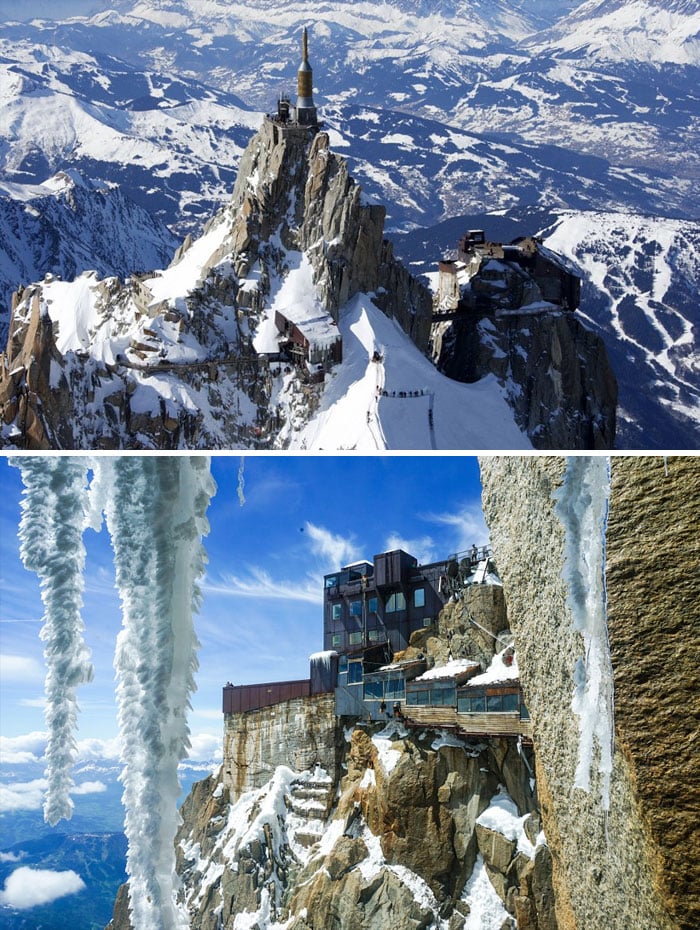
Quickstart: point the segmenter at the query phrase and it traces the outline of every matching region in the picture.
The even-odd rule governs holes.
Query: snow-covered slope
[[[416,351],[416,347],[396,323],[385,316],[366,295],[358,295],[343,312],[338,326],[343,337],[344,362],[332,376],[322,396],[319,412],[292,440],[292,448],[320,449],[355,449],[369,451],[388,449],[438,449],[491,448],[494,444],[502,449],[531,448],[530,442],[513,421],[513,411],[506,401],[507,391],[492,375],[471,385],[458,383],[440,374],[429,360]]]
[[[101,276],[114,275],[125,277],[134,272],[160,265],[169,259],[177,244],[175,237],[145,210],[129,200],[118,187],[98,187],[82,178],[74,169],[56,175],[40,185],[24,185],[0,182],[0,338],[4,346],[7,337],[6,328],[11,293],[20,285],[41,279],[48,272],[68,280],[85,270],[94,268]]]
[[[700,65],[700,4],[695,0],[589,0],[564,17],[548,31],[535,37],[534,48],[545,48],[566,57],[578,57],[584,52],[586,56],[603,60]]]
[[[575,260],[584,273],[582,307],[591,325],[603,335],[618,381],[620,396],[618,445],[623,448],[700,448],[700,309],[697,296],[700,279],[700,225],[627,214],[588,214],[566,213],[545,231],[547,245]]]
[[[52,45],[0,38],[0,168],[6,179],[23,183],[42,183],[52,174],[71,165],[87,178],[118,183],[127,195],[172,226],[187,231],[200,219],[207,216],[233,183],[238,160],[261,116],[244,107],[237,98],[167,74],[136,70],[106,53],[98,56]]]
[[[602,336],[618,381],[619,397],[616,447],[622,449],[700,449],[700,362],[698,356],[700,265],[700,225],[696,222],[665,219],[626,212],[532,211],[513,210],[501,215],[471,215],[454,218],[429,230],[419,230],[397,237],[397,253],[416,271],[429,271],[425,256],[428,246],[438,251],[451,249],[466,229],[483,228],[495,239],[507,241],[530,232],[540,233],[548,247],[571,258],[583,276],[581,312],[590,327]]]

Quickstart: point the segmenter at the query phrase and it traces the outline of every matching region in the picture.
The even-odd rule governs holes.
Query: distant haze
[[[0,0],[0,16],[3,22],[16,21],[27,21],[36,18],[41,18],[53,20],[72,16],[89,15],[117,5],[106,0],[24,0],[21,4],[14,0]]]

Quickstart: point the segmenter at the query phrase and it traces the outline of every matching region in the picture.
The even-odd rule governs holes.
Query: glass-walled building
[[[324,648],[342,653],[351,653],[370,646],[388,644],[391,654],[406,648],[412,632],[431,624],[449,597],[450,591],[447,572],[449,562],[441,562],[420,567],[416,558],[401,549],[375,555],[373,562],[364,561],[352,564],[324,577]]]

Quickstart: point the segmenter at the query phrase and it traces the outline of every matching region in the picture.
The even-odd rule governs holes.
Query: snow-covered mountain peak
[[[695,0],[672,0],[668,3],[657,0],[588,0],[548,31],[536,37],[535,43],[528,42],[529,46],[541,52],[546,51],[569,57],[578,57],[583,53],[592,59],[635,62],[659,65],[666,63],[700,66],[700,4]]]
[[[384,207],[366,203],[344,160],[331,151],[327,134],[267,118],[245,152],[231,201],[207,225],[201,237],[185,241],[166,270],[132,275],[126,282],[85,273],[71,283],[50,278],[19,291],[2,388],[6,441],[45,446],[171,448],[175,447],[402,448],[521,448],[530,444],[522,426],[549,439],[565,432],[572,447],[607,432],[611,419],[604,405],[583,408],[561,393],[561,376],[552,374],[558,407],[544,424],[539,390],[536,413],[522,409],[523,391],[506,369],[466,385],[440,374],[423,353],[427,350],[432,308],[430,294],[394,258],[390,244],[383,239]],[[585,365],[598,350],[580,339],[576,320],[562,327],[553,315],[567,367],[581,353]]]

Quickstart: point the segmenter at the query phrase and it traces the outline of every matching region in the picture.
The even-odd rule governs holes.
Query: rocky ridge
[[[183,824],[176,841],[178,874],[182,881],[181,899],[193,930],[219,930],[241,925],[282,930],[402,930],[409,928],[463,930],[469,918],[506,930],[556,930],[551,881],[551,858],[540,824],[530,749],[512,738],[471,739],[434,728],[408,729],[399,718],[373,725],[335,717],[332,696],[297,700],[226,718],[224,764],[219,773],[194,786],[182,809]],[[452,655],[481,655],[487,667],[495,649],[492,630],[506,637],[503,597],[499,586],[476,586],[444,609],[432,630],[415,636],[409,650],[422,650],[430,663],[442,664]],[[121,890],[109,930],[129,929],[127,894]],[[485,629],[472,641],[469,634],[475,614]]]
[[[455,380],[473,382],[493,373],[505,385],[518,422],[538,449],[613,449],[616,429],[617,385],[602,338],[583,325],[576,315],[551,308],[547,310],[499,313],[462,318],[446,323],[436,323],[433,329],[433,355],[440,370]]]
[[[383,239],[384,208],[363,203],[360,189],[350,177],[345,162],[329,150],[327,135],[280,127],[267,119],[246,150],[230,204],[211,219],[199,241],[185,240],[166,272],[134,275],[125,282],[84,274],[69,288],[51,278],[20,290],[14,301],[9,342],[1,373],[0,395],[5,440],[29,448],[127,447],[148,448],[268,446],[285,440],[284,423],[315,409],[314,393],[299,370],[271,367],[266,356],[256,352],[252,344],[271,294],[304,255],[311,266],[320,312],[336,322],[342,306],[360,291],[374,294],[375,303],[402,326],[421,349],[427,348],[430,313],[429,292],[394,260],[390,244]],[[50,388],[35,372],[51,369]],[[61,426],[51,418],[54,407],[63,411]],[[41,342],[35,338],[40,328],[45,332]]]
[[[433,411],[437,387],[442,394],[437,403],[444,440],[461,448],[469,444],[460,431],[469,425],[452,427],[455,411],[464,419],[470,398],[447,378],[423,391],[421,387],[438,373],[425,371],[423,354],[416,356],[416,374],[405,374],[392,393],[381,346],[366,321],[378,307],[421,353],[428,353],[432,302],[428,290],[394,258],[391,244],[383,238],[385,208],[365,201],[343,158],[330,151],[328,136],[267,118],[246,151],[230,203],[210,220],[199,240],[186,239],[166,271],[133,274],[124,281],[85,273],[69,285],[51,276],[18,291],[13,306],[8,348],[0,367],[0,407],[3,444],[29,448],[285,448],[293,444],[326,397],[313,365],[278,361],[276,305],[303,307],[332,334],[355,298],[363,300],[356,324],[348,322],[342,339],[363,345],[351,371],[362,365],[365,395],[367,440],[382,446],[389,431],[380,421],[379,398],[431,397],[418,407],[426,420],[413,438],[400,434],[401,447],[442,447],[435,437]],[[578,330],[579,323],[548,315],[530,328],[514,323],[507,330],[512,362],[505,371],[497,347],[481,372],[482,384],[511,432],[501,446],[531,440],[539,446],[595,447],[613,444],[614,415],[601,399],[612,383],[595,336]],[[487,387],[489,373],[496,373],[502,386]],[[407,350],[391,347],[397,360]],[[388,417],[397,404],[384,402]],[[519,423],[514,427],[507,397]],[[478,390],[471,401],[481,407]]]

